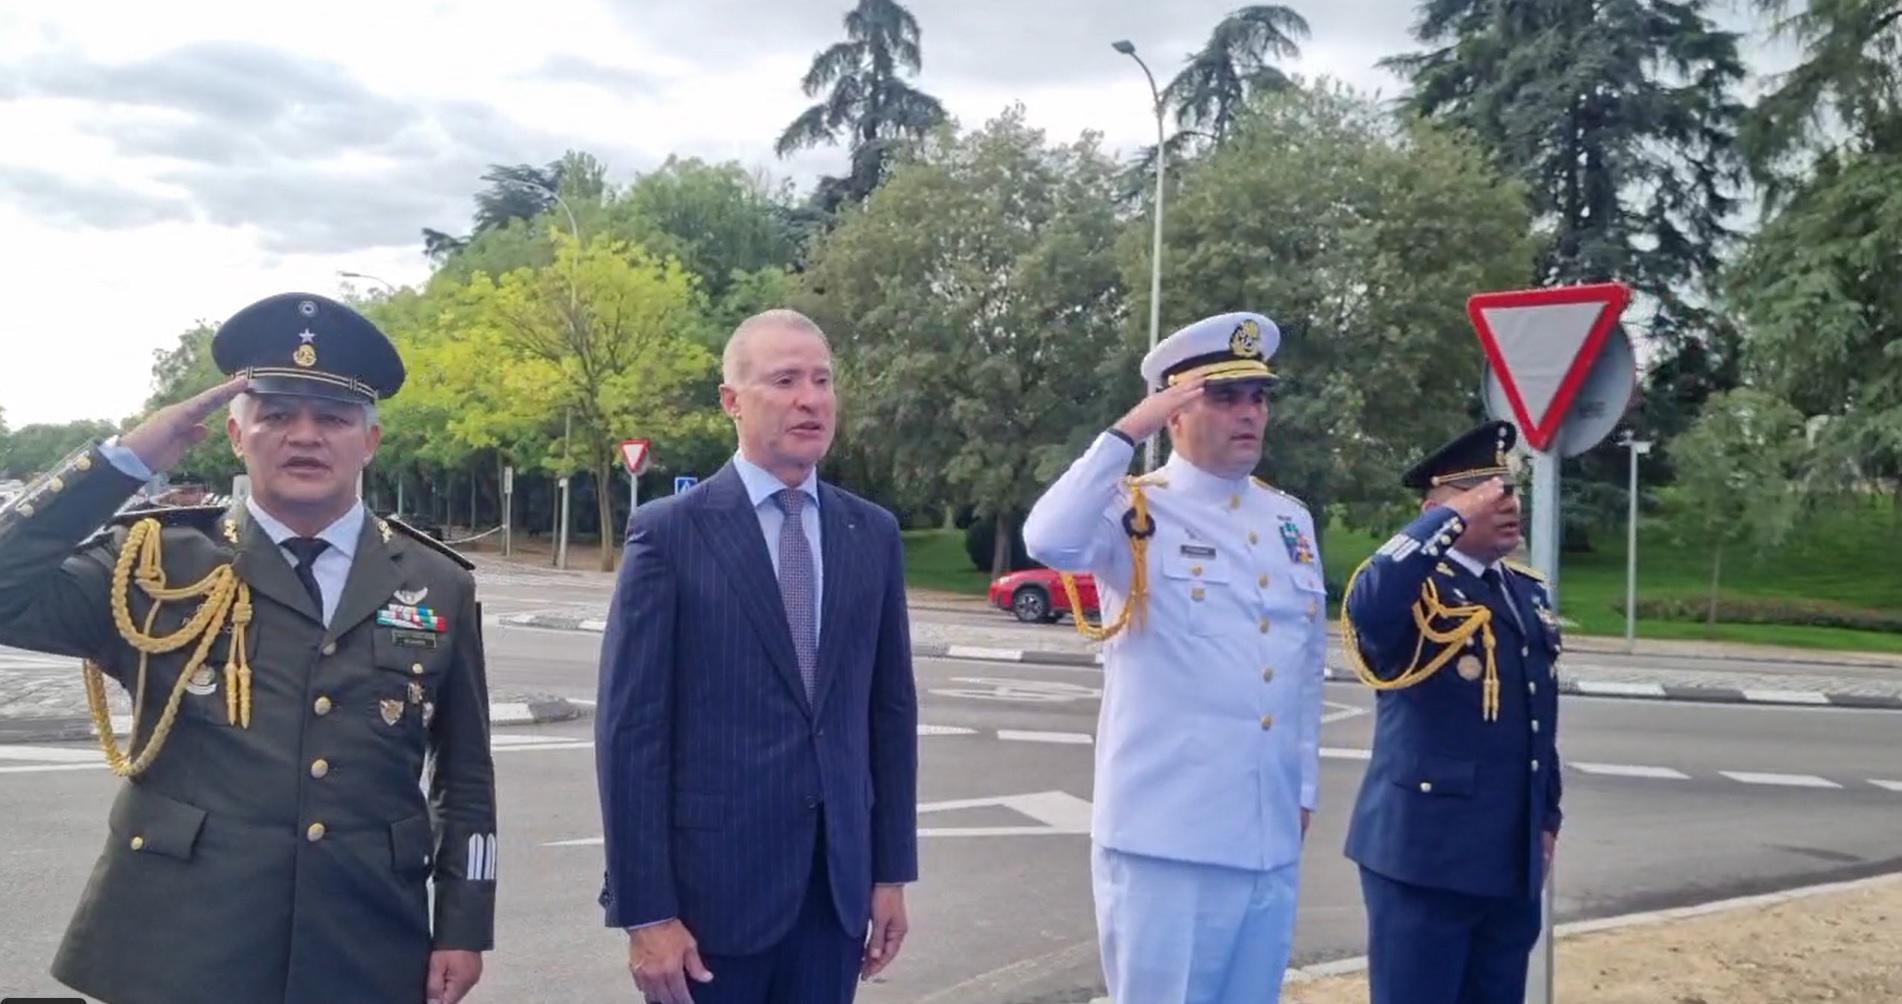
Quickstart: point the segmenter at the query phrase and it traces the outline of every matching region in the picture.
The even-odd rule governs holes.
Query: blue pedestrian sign
[[[674,493],[677,494],[684,492],[697,484],[698,479],[694,476],[676,476],[674,479]]]

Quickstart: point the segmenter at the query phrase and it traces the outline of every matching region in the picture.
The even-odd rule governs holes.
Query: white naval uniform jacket
[[[1301,846],[1300,809],[1316,807],[1326,636],[1324,583],[1311,515],[1298,500],[1253,479],[1228,480],[1207,474],[1176,455],[1142,485],[1156,529],[1147,549],[1149,593],[1146,616],[1105,644],[1105,682],[1097,735],[1092,838],[1099,845],[1130,854],[1256,870],[1270,870],[1298,862]],[[1124,478],[1135,449],[1126,439],[1106,431],[1036,503],[1023,526],[1027,549],[1036,560],[1060,570],[1095,575],[1105,622],[1114,622],[1128,599],[1133,564],[1123,519],[1132,502]]]

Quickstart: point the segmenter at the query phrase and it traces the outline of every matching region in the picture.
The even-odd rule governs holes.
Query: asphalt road
[[[1902,718],[1880,712],[1694,705],[1566,698],[1560,719],[1569,818],[1557,872],[1561,920],[1608,915],[1902,868],[1902,756],[1893,740]],[[860,997],[869,1002],[1082,1002],[1100,992],[1088,882],[1086,830],[1098,671],[955,661],[920,661],[923,880],[909,895],[915,933],[898,965]],[[497,758],[504,838],[498,949],[474,1001],[633,1000],[622,966],[623,940],[598,922],[599,828],[587,724],[503,730]],[[44,970],[101,841],[113,781],[95,767],[96,751],[81,747],[0,748],[0,878],[0,996],[54,991]],[[1296,961],[1358,955],[1363,948],[1358,888],[1339,847],[1371,730],[1368,695],[1349,685],[1333,685],[1324,736],[1323,804],[1306,856]],[[495,685],[592,698],[598,637],[491,626],[489,648]]]

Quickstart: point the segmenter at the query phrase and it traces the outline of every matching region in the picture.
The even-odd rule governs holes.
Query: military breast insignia
[[[395,726],[401,719],[404,712],[404,702],[399,699],[379,699],[379,712],[386,725]]]
[[[420,682],[416,681],[411,681],[408,685],[408,692],[410,703],[416,705],[424,704],[424,690]]]
[[[1293,518],[1283,515],[1280,519],[1280,534],[1288,553],[1290,560],[1298,564],[1314,564],[1315,560],[1313,545]]]
[[[447,632],[446,620],[430,608],[392,602],[376,614],[376,624],[380,626],[438,633]]]
[[[1456,664],[1456,670],[1461,678],[1470,682],[1478,680],[1482,673],[1482,666],[1480,660],[1472,654],[1468,654],[1461,657]]]
[[[192,673],[185,688],[189,693],[200,696],[210,695],[216,692],[217,675],[210,666],[201,666]]]
[[[397,590],[392,594],[399,604],[410,606],[419,606],[427,596],[429,590],[426,586],[415,590]]]
[[[428,727],[433,719],[435,708],[433,702],[424,702],[422,710],[422,721],[424,726]]]

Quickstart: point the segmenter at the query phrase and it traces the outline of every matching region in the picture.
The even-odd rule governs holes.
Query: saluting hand
[[[188,451],[206,438],[210,432],[204,423],[209,416],[248,388],[249,377],[239,376],[188,399],[162,408],[120,439],[120,444],[128,448],[155,474],[166,472],[181,462]]]
[[[1202,395],[1205,379],[1199,375],[1147,396],[1113,426],[1139,444],[1158,432],[1167,425],[1169,419]]]

